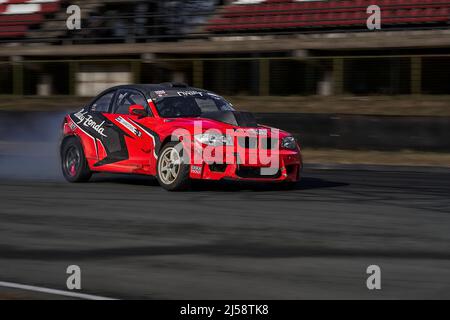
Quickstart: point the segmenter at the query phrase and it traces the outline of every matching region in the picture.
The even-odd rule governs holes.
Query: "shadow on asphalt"
[[[412,250],[381,248],[340,248],[313,246],[273,245],[267,244],[242,242],[236,243],[227,243],[219,242],[206,244],[190,245],[146,246],[101,248],[87,250],[45,249],[25,249],[12,246],[0,246],[2,253],[2,259],[57,261],[71,260],[76,261],[136,257],[142,257],[176,255],[198,255],[218,257],[263,258],[304,258],[308,257],[361,258],[383,258],[450,260],[450,253],[445,251],[421,250]]]
[[[238,191],[254,191],[258,192],[277,191],[285,191],[304,190],[341,187],[348,186],[348,183],[330,181],[318,178],[309,177],[305,177],[300,181],[287,189],[283,184],[271,183],[237,182],[225,181],[193,181],[191,188],[187,191],[235,192]],[[112,183],[142,186],[160,187],[157,181],[154,177],[144,176],[115,174],[101,174],[97,176],[93,176],[92,183]]]

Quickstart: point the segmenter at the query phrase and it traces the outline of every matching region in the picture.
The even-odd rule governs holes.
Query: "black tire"
[[[89,168],[82,146],[78,138],[74,137],[69,137],[64,140],[61,146],[61,161],[62,173],[66,180],[72,183],[85,182],[89,181],[92,175],[92,173]]]
[[[179,191],[189,189],[190,185],[190,180],[189,175],[190,169],[190,165],[182,160],[183,158],[183,150],[181,142],[169,142],[163,146],[159,153],[157,164],[156,173],[156,177],[161,187],[169,191]],[[178,173],[176,177],[173,181],[166,181],[164,177],[164,172],[160,171],[164,155],[170,152],[169,148],[170,149],[175,149],[177,150],[181,160],[179,167]]]

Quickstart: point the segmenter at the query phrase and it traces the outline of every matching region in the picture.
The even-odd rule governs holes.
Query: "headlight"
[[[290,136],[283,138],[282,141],[281,146],[282,144],[282,148],[293,150],[295,150],[297,147],[296,141],[294,137]]]
[[[196,141],[200,142],[200,143],[212,146],[231,145],[233,145],[233,137],[222,134],[216,133],[204,133],[202,134],[198,134],[194,136]]]

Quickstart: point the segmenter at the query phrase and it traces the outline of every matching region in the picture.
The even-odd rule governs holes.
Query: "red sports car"
[[[301,149],[293,136],[281,130],[258,124],[251,113],[235,111],[232,105],[223,98],[211,92],[175,83],[164,83],[153,85],[129,85],[114,87],[103,92],[81,110],[66,116],[63,125],[63,136],[60,150],[63,175],[69,182],[79,182],[88,181],[93,173],[102,172],[142,174],[156,176],[161,186],[168,190],[179,190],[187,188],[191,179],[215,180],[228,179],[238,181],[281,182],[287,185],[292,184],[299,180],[302,167]]]

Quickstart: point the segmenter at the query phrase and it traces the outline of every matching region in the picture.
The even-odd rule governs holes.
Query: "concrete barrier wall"
[[[304,147],[311,148],[325,148],[373,150],[397,150],[406,149],[430,151],[450,152],[450,117],[415,117],[369,116],[318,114],[277,113],[255,113],[259,123],[276,127],[290,132],[297,136]],[[9,141],[53,141],[59,138],[64,112],[8,112],[2,111],[0,115],[0,142]]]
[[[394,150],[407,149],[429,151],[439,151],[446,152],[450,151],[450,117],[417,117],[383,116],[338,115],[326,114],[269,113],[256,113],[258,122],[280,128],[293,133],[297,136],[305,147],[316,148],[357,149],[382,150]]]

